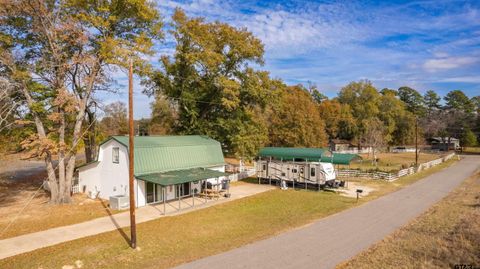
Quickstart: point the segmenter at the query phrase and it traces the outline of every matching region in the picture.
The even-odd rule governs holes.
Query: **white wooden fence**
[[[256,174],[256,170],[255,167],[244,167],[243,171],[229,175],[229,179],[233,182],[233,181],[237,181],[242,179],[254,176]]]
[[[429,162],[420,164],[416,170],[415,167],[410,167],[399,171],[395,173],[381,172],[366,172],[359,170],[355,170],[351,169],[347,170],[337,170],[337,177],[355,177],[364,178],[383,179],[393,181],[401,177],[415,173],[432,167],[442,163],[450,159],[455,156],[455,153],[452,153],[444,157]]]

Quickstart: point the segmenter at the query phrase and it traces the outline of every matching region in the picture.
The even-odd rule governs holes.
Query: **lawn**
[[[408,153],[379,153],[377,156],[378,161],[376,167],[372,162],[374,156],[367,154],[361,154],[362,160],[353,162],[347,166],[340,166],[341,169],[357,169],[365,171],[374,170],[389,172],[395,172],[405,168],[415,165],[415,153],[406,152]],[[442,157],[442,154],[425,153],[421,152],[419,155],[419,163],[427,162]]]
[[[480,205],[480,172],[463,182],[458,188],[421,216],[382,241],[339,267],[343,269],[348,268],[452,268],[457,264],[464,264],[468,266],[460,268],[473,268],[480,265],[480,213],[479,209]]]
[[[375,183],[383,187],[356,203],[355,199],[344,197],[332,192],[319,192],[300,190],[274,190],[250,197],[181,215],[162,218],[137,225],[139,250],[131,250],[122,235],[117,231],[110,232],[69,242],[8,258],[0,261],[0,268],[60,268],[65,265],[73,265],[77,262],[81,262],[85,268],[166,268],[238,247],[310,223],[315,220],[358,205],[400,188],[453,163],[452,161],[414,175],[397,180],[394,184],[382,181]],[[129,234],[129,229],[124,229],[125,234]]]

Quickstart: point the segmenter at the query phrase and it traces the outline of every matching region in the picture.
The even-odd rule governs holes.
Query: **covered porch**
[[[155,205],[155,208],[161,210],[164,215],[171,212],[179,211],[186,208],[191,208],[197,205],[204,204],[213,199],[218,200],[225,193],[229,192],[228,188],[229,184],[228,173],[204,168],[189,169],[150,174],[138,176],[136,178],[145,182],[144,196],[146,205]]]

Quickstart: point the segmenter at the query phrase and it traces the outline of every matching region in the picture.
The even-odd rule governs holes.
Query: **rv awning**
[[[281,147],[265,147],[265,148],[260,149],[258,156],[263,157],[272,157],[278,159],[287,160],[302,159],[312,161],[319,161],[323,155],[328,151],[321,148],[303,148]]]
[[[335,164],[339,164],[346,165],[350,164],[351,161],[355,159],[361,159],[360,155],[354,154],[339,153],[335,153],[331,156],[322,156],[321,161],[322,162],[329,162]]]
[[[300,159],[308,161],[314,161],[327,162],[335,164],[339,164],[348,165],[352,160],[357,159],[361,159],[360,155],[355,154],[351,154],[337,153],[330,154],[328,150],[321,148],[297,148],[267,147],[261,149],[258,155],[260,157],[270,157],[281,160],[296,160]]]
[[[192,168],[194,169],[189,169],[149,174],[138,176],[135,178],[164,186],[168,186],[173,185],[202,180],[224,176],[228,176],[228,173],[221,172],[209,169],[203,168]]]

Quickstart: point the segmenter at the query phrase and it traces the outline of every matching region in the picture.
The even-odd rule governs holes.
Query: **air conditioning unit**
[[[129,196],[123,195],[117,195],[115,196],[110,196],[109,199],[110,208],[116,210],[120,210],[129,208]]]

